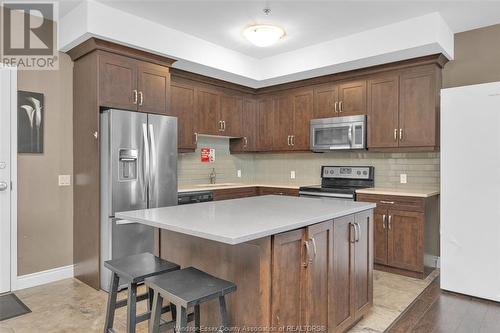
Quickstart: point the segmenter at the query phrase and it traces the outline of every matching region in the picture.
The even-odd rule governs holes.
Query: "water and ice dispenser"
[[[138,149],[119,149],[119,181],[135,180],[137,179],[138,165]]]

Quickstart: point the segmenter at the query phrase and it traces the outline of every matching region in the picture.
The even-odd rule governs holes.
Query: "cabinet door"
[[[331,117],[338,116],[338,106],[336,110],[335,107],[335,101],[338,105],[338,91],[336,86],[332,85],[324,85],[326,86],[321,86],[314,89],[314,103],[313,118],[327,118]]]
[[[387,223],[388,213],[386,209],[375,208],[374,213],[374,262],[380,264],[387,264]]]
[[[255,99],[245,99],[243,102],[242,118],[241,139],[231,139],[230,146],[231,152],[255,151],[257,146],[257,126],[258,104]]]
[[[196,98],[196,110],[197,118],[196,129],[198,133],[202,134],[217,135],[221,135],[221,129],[219,115],[220,105],[220,101],[219,94],[214,91],[202,89],[197,89]]]
[[[181,150],[194,150],[196,146],[194,130],[194,123],[195,111],[194,107],[195,93],[195,89],[193,86],[177,84],[178,83],[172,83],[171,88],[171,103],[169,111],[169,114],[178,118],[178,148]]]
[[[275,102],[272,97],[268,97],[263,99],[258,102],[258,129],[257,133],[258,143],[258,151],[271,151],[273,148],[273,134],[275,130],[274,121],[275,106]]]
[[[272,316],[272,325],[276,327],[286,325],[302,325],[303,321],[302,305],[303,301],[304,265],[303,266],[304,250],[304,243],[305,229],[301,229],[279,234],[274,236],[272,266],[272,304],[271,308]]]
[[[292,150],[293,148],[291,144],[291,136],[293,133],[293,96],[289,94],[278,96],[276,100],[275,123],[275,127],[273,143],[273,149],[281,151]]]
[[[143,112],[164,114],[168,113],[170,94],[170,75],[168,67],[166,67],[155,64],[143,62],[138,62],[138,88],[139,92],[138,105],[138,110]]]
[[[366,81],[353,81],[355,82],[344,83],[340,85],[338,89],[339,99],[339,104],[338,108],[339,112],[339,116],[343,116],[362,115],[366,114]]]
[[[399,76],[391,76],[389,77],[379,78],[368,81],[368,127],[368,148],[375,148],[398,147],[399,112]]]
[[[406,74],[402,74],[400,78],[400,102],[399,123],[402,130],[399,146],[404,147],[414,147],[437,146],[437,110],[439,106],[437,101],[436,80],[436,73],[432,70],[430,71],[411,72]]]
[[[238,137],[242,136],[242,118],[243,100],[241,97],[237,96],[221,95],[220,100],[220,120],[224,121],[222,135],[227,136],[231,136]]]
[[[306,230],[308,246],[308,250],[304,259],[311,259],[307,263],[304,296],[304,325],[316,325],[328,327],[329,323],[329,319],[334,317],[328,312],[334,309],[329,305],[334,303],[333,295],[330,291],[332,290],[333,268],[333,221],[328,221],[310,226]]]
[[[101,53],[99,57],[99,105],[102,106],[130,110],[137,110],[138,95],[137,86],[137,61],[127,57],[106,53]]]
[[[356,319],[360,318],[371,306],[373,302],[373,245],[373,231],[372,210],[361,212],[355,215],[355,222],[357,226],[357,239],[355,244],[354,263],[354,303],[356,315]]]
[[[298,150],[309,150],[310,146],[310,120],[312,119],[313,103],[313,90],[307,90],[298,92],[293,95],[293,113],[294,117],[293,122],[294,129],[293,130],[293,136],[292,145],[293,149]]]
[[[333,227],[334,231],[333,250],[333,266],[332,297],[335,301],[331,306],[333,307],[330,325],[334,328],[334,332],[342,332],[354,322],[355,318],[355,308],[352,295],[354,294],[354,280],[352,264],[354,260],[354,214],[334,220]]]
[[[423,234],[424,214],[417,212],[389,210],[390,221],[388,224],[388,265],[403,269],[420,272],[424,272],[423,257]]]

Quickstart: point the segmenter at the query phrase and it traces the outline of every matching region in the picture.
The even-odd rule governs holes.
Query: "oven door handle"
[[[349,194],[343,194],[339,193],[337,194],[321,192],[300,191],[299,191],[299,195],[304,195],[322,197],[341,198],[345,198],[352,199],[354,198],[353,195]]]

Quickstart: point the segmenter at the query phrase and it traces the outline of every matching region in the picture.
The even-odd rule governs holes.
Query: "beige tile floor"
[[[80,333],[102,332],[107,294],[102,291],[97,291],[74,279],[68,279],[19,291],[15,293],[32,311],[32,313],[0,322],[0,333],[57,333]],[[383,332],[402,312],[432,281],[439,274],[435,270],[425,281],[382,272],[374,271],[374,306],[367,317],[358,323],[350,332],[352,333]],[[124,308],[118,310],[115,320],[115,331],[124,333],[126,313]],[[147,322],[143,322],[138,327],[137,333],[147,332]],[[139,312],[145,311],[145,301],[137,307]]]

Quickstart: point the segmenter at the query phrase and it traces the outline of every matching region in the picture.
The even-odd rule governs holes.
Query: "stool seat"
[[[158,292],[173,303],[180,305],[187,308],[204,302],[209,299],[216,298],[232,292],[236,290],[236,286],[234,283],[218,278],[192,267],[187,268],[171,272],[167,274],[154,276],[146,279],[146,284],[151,288]]]
[[[176,264],[157,257],[150,253],[143,253],[129,256],[123,258],[106,261],[104,262],[104,266],[109,269],[120,277],[130,281],[132,283],[140,283],[146,278],[156,275],[180,269],[180,266]]]

